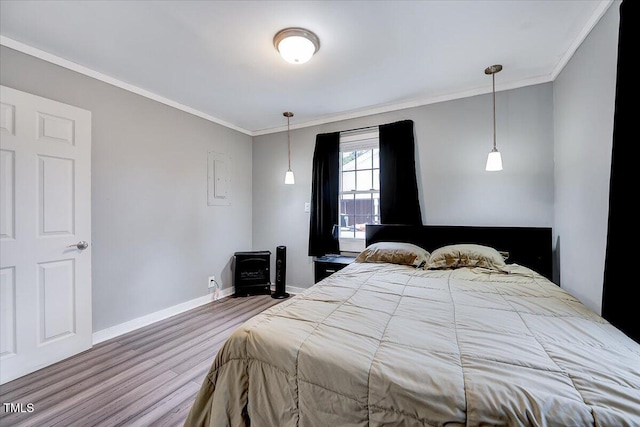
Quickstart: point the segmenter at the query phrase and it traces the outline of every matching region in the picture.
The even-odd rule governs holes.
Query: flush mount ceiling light
[[[285,175],[284,184],[294,184],[295,182],[293,173],[291,169],[290,143],[290,119],[294,114],[291,112],[283,112],[283,116],[287,117],[287,131],[288,153],[288,169]]]
[[[274,37],[273,42],[275,47],[279,52],[285,61],[294,64],[301,64],[306,62],[320,49],[320,42],[318,37],[312,32],[303,28],[292,27],[281,30]]]
[[[503,169],[501,155],[496,146],[496,118],[495,95],[495,74],[502,70],[503,66],[498,64],[487,67],[484,72],[488,75],[492,75],[493,87],[493,149],[488,155],[486,166],[486,171],[500,171]]]

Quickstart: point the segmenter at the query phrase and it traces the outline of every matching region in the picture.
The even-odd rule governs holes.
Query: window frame
[[[379,185],[379,128],[377,126],[357,130],[342,132],[340,134],[339,157],[340,161],[339,170],[338,213],[337,224],[341,225],[341,203],[345,194],[378,194],[378,201],[380,192]],[[371,170],[373,181],[375,175],[373,171],[378,170],[378,180],[377,191],[372,181],[373,189],[365,190],[361,190],[343,191],[343,153],[365,150],[373,150],[378,149],[378,158],[377,167],[374,167],[375,163],[373,157],[371,160],[371,168],[365,168],[361,170]],[[341,252],[360,252],[365,249],[365,239],[356,237],[351,238],[347,237],[342,237],[339,230],[338,235],[339,243]],[[357,183],[357,158],[353,169],[356,183]],[[378,224],[379,222],[379,210],[378,212]]]

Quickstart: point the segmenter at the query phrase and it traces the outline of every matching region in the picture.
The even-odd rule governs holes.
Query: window
[[[379,151],[378,127],[357,131],[343,132],[340,136],[340,177],[339,200],[339,219],[338,217],[340,247],[341,251],[352,251],[359,252],[365,248],[365,224],[380,224]]]

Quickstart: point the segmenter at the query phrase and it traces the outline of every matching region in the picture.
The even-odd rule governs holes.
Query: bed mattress
[[[510,264],[508,274],[476,268],[449,270],[422,270],[409,266],[381,263],[353,263],[298,295],[256,316],[234,332],[217,355],[189,414],[186,426],[470,426],[497,425],[522,426],[640,426],[640,346],[558,286],[528,268]]]

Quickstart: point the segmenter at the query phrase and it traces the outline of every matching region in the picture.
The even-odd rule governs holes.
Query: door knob
[[[80,242],[68,246],[68,248],[72,248],[74,247],[78,249],[79,250],[84,250],[88,248],[89,244],[85,241],[80,241]]]

